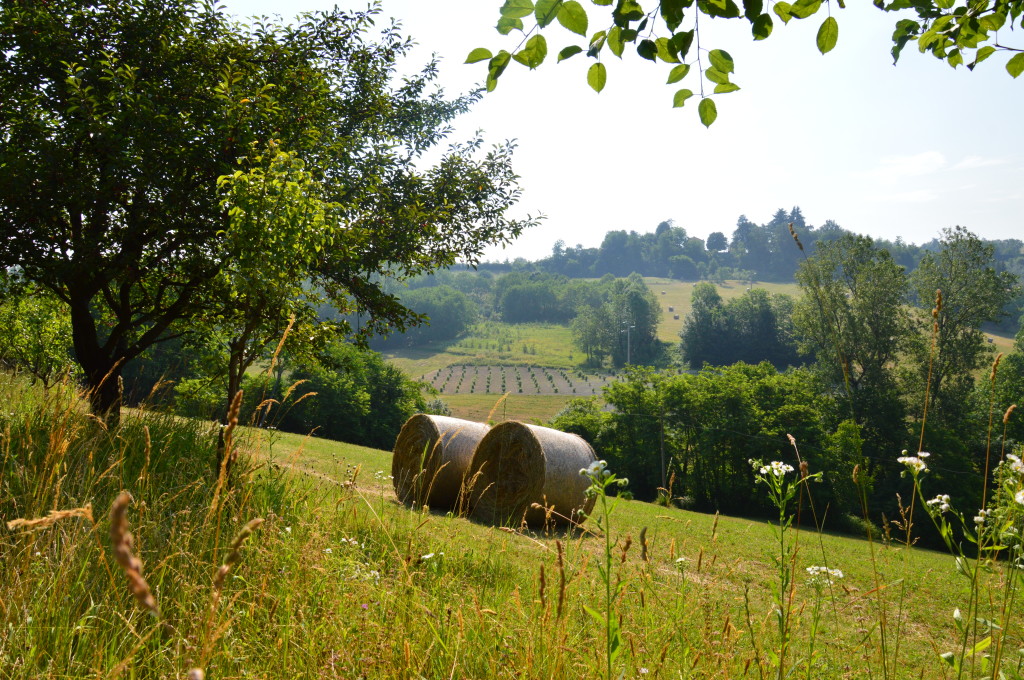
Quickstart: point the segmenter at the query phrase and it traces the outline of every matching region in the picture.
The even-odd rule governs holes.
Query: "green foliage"
[[[477,306],[468,295],[446,284],[409,290],[401,294],[400,300],[405,307],[424,317],[424,321],[400,334],[396,334],[370,343],[372,347],[379,348],[402,346],[415,347],[425,343],[451,341],[465,334],[478,319]]]
[[[402,425],[413,413],[424,410],[425,404],[420,393],[420,385],[411,381],[399,370],[387,363],[376,353],[359,350],[348,344],[339,342],[331,345],[322,353],[317,363],[302,363],[292,373],[291,378],[296,384],[289,398],[282,405],[283,415],[275,416],[272,412],[269,418],[279,429],[302,434],[316,432],[320,435],[341,441],[387,449],[391,448]],[[276,390],[262,397],[280,398]]]
[[[7,279],[6,275],[0,272],[0,367],[9,370],[26,372],[47,386],[74,374],[76,368],[72,355],[71,323],[66,309],[59,299],[43,288]]]
[[[993,248],[962,227],[944,230],[937,252],[926,254],[911,277],[918,314],[919,333],[912,349],[914,363],[912,375],[907,376],[912,386],[929,386],[931,396],[929,410],[936,423],[961,434],[968,427],[964,405],[970,401],[976,372],[989,364],[994,353],[980,328],[984,322],[997,321],[1004,315],[1008,302],[1017,296],[1020,290],[1018,279],[1013,273],[996,270],[993,259]],[[941,302],[937,301],[936,292],[941,290]],[[934,353],[931,352],[934,333]]]
[[[906,273],[885,250],[876,247],[871,238],[845,235],[836,241],[818,244],[813,255],[803,262],[796,276],[803,293],[794,313],[795,328],[802,340],[802,350],[817,356],[817,365],[823,376],[843,396],[845,414],[862,427],[868,458],[878,458],[901,446],[905,433],[904,410],[895,372],[910,335],[909,317],[905,307],[907,286]]]
[[[779,369],[803,363],[797,349],[792,320],[793,300],[789,296],[769,293],[759,288],[749,290],[739,297],[724,303],[712,284],[703,282],[694,286],[692,297],[692,310],[685,320],[681,334],[683,356],[693,370],[706,364],[725,365],[741,361],[753,365],[767,360]]]
[[[379,9],[305,14],[289,27],[268,20],[251,27],[237,24],[215,6],[191,0],[171,0],[157,12],[143,0],[94,7],[63,0],[51,3],[3,3],[0,12],[0,127],[6,131],[0,154],[0,267],[17,267],[27,279],[50,290],[69,306],[76,357],[93,392],[93,411],[116,414],[119,366],[154,344],[184,332],[235,322],[244,310],[258,310],[261,330],[279,329],[288,309],[276,309],[274,300],[286,299],[296,308],[305,303],[280,294],[302,282],[310,285],[340,309],[370,312],[366,332],[407,324],[416,318],[377,285],[374,274],[411,276],[463,261],[476,262],[487,245],[508,242],[525,224],[505,219],[504,212],[518,197],[517,179],[510,167],[511,144],[483,154],[480,138],[449,147],[431,167],[418,162],[424,152],[441,144],[454,117],[467,110],[479,94],[448,99],[441,94],[426,94],[437,72],[433,63],[411,78],[396,79],[396,64],[412,47],[393,27],[371,36]],[[254,236],[272,253],[238,247]],[[272,277],[252,277],[260,264]]]
[[[698,53],[690,62],[685,62],[695,38],[700,45],[701,17],[747,21],[754,41],[766,40],[772,34],[773,20],[761,1],[744,1],[742,10],[734,0],[706,0],[695,3],[676,0],[653,3],[646,8],[634,0],[594,0],[594,5],[611,9],[590,9],[595,18],[611,24],[591,36],[587,56],[596,60],[587,71],[587,84],[600,93],[607,83],[607,72],[601,60],[605,45],[614,56],[622,58],[627,45],[634,45],[639,58],[655,63],[682,64],[669,69],[668,83],[682,81],[693,64],[697,65],[698,81],[692,89],[679,89],[673,96],[673,107],[681,107],[696,89],[701,95],[698,112],[701,123],[708,127],[717,119],[717,105],[711,95],[705,94],[704,83],[714,84],[713,92],[716,96],[740,89],[728,76],[735,70],[732,58],[723,49],[708,50],[705,62]],[[885,11],[902,12],[892,35],[892,55],[897,61],[904,46],[914,39],[922,53],[927,52],[955,67],[967,63],[970,70],[999,50],[1010,55],[1005,68],[1014,79],[1024,72],[1024,54],[1016,54],[1020,48],[995,40],[1000,29],[1005,35],[1021,22],[1024,0],[874,0],[873,5]],[[535,5],[525,1],[502,4],[497,29],[503,36],[518,30],[526,47],[515,55],[516,60],[533,70],[543,62],[547,49],[537,50],[537,41],[556,16],[564,28],[585,37],[590,20],[587,11],[579,3],[542,0]],[[825,5],[828,13],[816,33],[815,44],[822,55],[834,50],[839,40],[839,21],[832,14],[833,4],[815,0],[798,0],[794,2],[775,2],[770,8],[784,23],[811,18]],[[488,90],[493,90],[505,66],[495,68],[493,59],[488,71]],[[468,62],[483,60],[490,51],[480,47],[471,52]],[[535,13],[535,23],[528,29],[521,19]],[[909,10],[916,14],[916,19],[908,18]]]

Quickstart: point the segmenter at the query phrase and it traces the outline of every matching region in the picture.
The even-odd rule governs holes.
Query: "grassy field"
[[[967,583],[946,554],[809,531],[809,506],[803,502],[803,530],[783,533],[789,553],[780,553],[779,535],[766,521],[714,516],[624,500],[599,524],[594,516],[577,531],[493,527],[455,515],[403,507],[394,499],[388,452],[270,431],[228,430],[227,436],[243,453],[233,472],[218,479],[212,469],[215,436],[209,425],[142,411],[128,412],[117,431],[108,431],[84,415],[80,400],[65,390],[49,394],[1,375],[0,511],[0,562],[6,578],[0,579],[0,667],[4,678],[152,677],[269,678],[768,678],[952,678],[938,653],[978,646],[977,678],[988,631],[968,625],[961,634],[951,613],[967,610]],[[1021,573],[994,566],[982,575],[980,617],[1003,623],[1006,678],[1019,677],[1020,610],[1000,611],[1007,576],[1019,588]],[[811,583],[805,567],[827,565],[844,573],[829,588]],[[780,563],[792,578],[780,591]],[[779,628],[779,591],[787,625]]]
[[[510,366],[529,365],[568,369],[575,367],[584,357],[573,348],[570,327],[550,324],[507,324],[491,321],[475,324],[468,334],[451,344],[437,344],[384,352],[384,356],[415,379],[426,379],[428,375],[453,364]]]

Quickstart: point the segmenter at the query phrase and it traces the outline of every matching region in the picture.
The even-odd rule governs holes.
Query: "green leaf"
[[[547,26],[554,21],[557,16],[561,0],[537,0],[534,10],[534,15],[538,25],[542,28]]]
[[[693,42],[694,36],[694,30],[674,34],[669,40],[670,46],[675,52],[680,59],[684,59]]]
[[[1018,78],[1024,70],[1024,52],[1017,54],[1008,61],[1006,65],[1006,71],[1014,78]]]
[[[822,0],[797,0],[797,2],[793,3],[789,11],[792,16],[801,19],[809,17],[818,11],[822,5]]]
[[[770,14],[765,13],[758,17],[752,24],[752,34],[755,40],[763,40],[769,37],[773,28],[773,21]]]
[[[667,63],[680,63],[676,52],[675,54],[668,38],[660,37],[655,41],[658,57],[663,61]]]
[[[822,23],[817,33],[816,43],[820,53],[824,55],[833,49],[837,44],[839,28],[837,20],[830,16]]]
[[[532,0],[506,0],[500,10],[501,17],[511,18],[522,18],[528,16],[534,12],[534,5]]]
[[[986,46],[977,50],[974,61],[968,65],[968,70],[973,70],[975,66],[996,52],[996,48],[991,46]]]
[[[621,58],[624,50],[624,42],[622,38],[622,28],[615,26],[610,29],[607,37],[608,45],[612,52],[616,56]]]
[[[904,46],[917,35],[920,30],[920,26],[917,22],[908,19],[904,19],[897,22],[892,37],[894,45],[891,51],[894,59],[894,64],[896,63]]]
[[[604,614],[598,612],[586,605],[583,605],[584,610],[599,624],[603,627],[606,625],[606,618]]]
[[[542,64],[547,54],[547,49],[546,38],[540,34],[536,34],[528,40],[524,49],[514,55],[513,58],[520,63],[528,67],[532,70]]]
[[[739,85],[729,82],[717,84],[714,90],[714,94],[722,94],[736,91],[740,89]]]
[[[640,57],[653,61],[657,61],[657,47],[653,40],[645,39],[640,42],[637,46],[637,52]]]
[[[681,81],[688,73],[691,67],[687,64],[681,64],[674,67],[670,72],[668,77],[667,84],[671,84]]]
[[[491,59],[488,65],[488,76],[486,82],[486,87],[488,92],[493,91],[497,84],[498,79],[510,62],[511,54],[504,50],[502,50]]]
[[[613,0],[592,0],[593,4],[600,6],[609,6],[611,5]]]
[[[588,29],[588,16],[584,8],[575,0],[569,0],[562,4],[558,12],[558,22],[566,29],[585,37]]]
[[[668,29],[673,32],[681,25],[684,18],[684,8],[690,5],[684,0],[662,0],[660,4],[660,9],[662,18]]]
[[[522,20],[518,18],[504,17],[504,16],[499,19],[496,27],[498,32],[504,35],[508,35],[513,30],[522,30],[524,26]]]
[[[587,54],[591,57],[596,57],[606,43],[607,40],[605,31],[599,31],[592,36],[590,40],[590,45]]]
[[[709,16],[713,17],[734,18],[738,17],[742,14],[739,8],[733,0],[704,0],[700,6],[700,10]]]
[[[587,78],[588,84],[597,92],[601,92],[605,87],[607,76],[606,69],[603,63],[598,62],[594,64],[588,69]]]
[[[694,93],[688,89],[680,89],[673,95],[673,107],[676,108],[683,107],[686,100],[693,96]]]
[[[782,1],[774,3],[773,10],[776,14],[784,23],[788,23],[792,17],[791,12],[791,4],[787,2]]]
[[[729,82],[729,75],[713,67],[711,67],[705,70],[704,75],[709,81],[720,84]]]
[[[584,50],[578,46],[572,45],[564,48],[559,52],[557,62],[560,62],[582,52]]]
[[[476,48],[469,53],[465,62],[463,63],[470,64],[489,59],[493,56],[490,50],[483,48]]]
[[[703,98],[698,105],[698,112],[701,123],[705,125],[705,127],[709,127],[713,124],[717,117],[717,108],[714,102],[711,98]]]
[[[752,24],[763,12],[763,6],[764,4],[763,0],[743,0],[744,11],[744,15]]]
[[[734,62],[729,53],[722,50],[715,49],[710,51],[709,58],[713,67],[725,73],[730,73],[734,72]]]
[[[631,21],[639,21],[644,18],[645,13],[640,4],[634,0],[618,0],[617,7],[613,10],[612,17],[614,22],[618,27],[626,28]]]

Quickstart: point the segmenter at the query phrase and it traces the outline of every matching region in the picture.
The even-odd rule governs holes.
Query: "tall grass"
[[[15,678],[122,677],[205,677],[534,678],[626,677],[731,678],[777,676],[769,652],[779,648],[778,603],[786,608],[785,674],[813,678],[883,677],[875,600],[906,584],[899,660],[889,677],[959,677],[939,653],[954,650],[960,633],[952,613],[970,598],[971,584],[957,575],[953,558],[903,545],[875,545],[874,563],[864,542],[820,533],[817,543],[792,541],[789,552],[763,524],[621,500],[613,514],[580,530],[550,534],[489,528],[458,517],[404,508],[394,500],[385,453],[309,439],[240,428],[233,435],[240,453],[229,481],[217,492],[216,430],[205,424],[143,411],[127,413],[116,431],[105,431],[67,387],[45,392],[0,375],[0,569],[0,676]],[[960,677],[974,677],[998,665],[1007,678],[1019,677],[1021,633],[1017,600],[999,597],[1020,574],[1003,559],[983,562],[975,614],[1001,626],[988,649],[976,651],[979,664],[962,663]],[[844,574],[828,586],[805,570],[824,563]],[[782,556],[790,573],[779,600],[770,589],[780,575],[772,553]],[[602,615],[599,627],[587,608]]]

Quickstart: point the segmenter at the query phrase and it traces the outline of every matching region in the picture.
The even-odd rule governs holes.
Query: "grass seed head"
[[[111,506],[110,515],[111,522],[110,533],[115,559],[125,573],[128,579],[130,591],[140,605],[157,617],[159,613],[156,601],[148,584],[142,575],[142,562],[133,552],[134,539],[129,529],[127,518],[127,508],[131,500],[130,494],[126,491],[122,491],[117,497]]]

